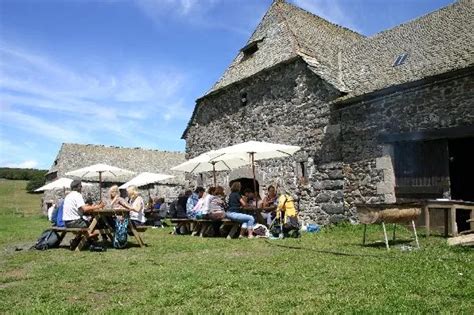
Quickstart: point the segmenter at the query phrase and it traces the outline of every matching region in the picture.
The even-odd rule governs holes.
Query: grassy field
[[[300,239],[272,240],[231,240],[169,235],[170,229],[150,229],[143,236],[149,247],[143,249],[133,246],[124,250],[110,249],[106,252],[72,252],[65,248],[55,249],[42,252],[31,250],[14,251],[15,247],[22,248],[31,245],[47,224],[46,220],[37,215],[40,195],[27,195],[24,191],[25,182],[0,182],[0,271],[0,313],[76,313],[80,312],[121,313],[224,313],[287,313],[325,313],[329,312],[398,313],[474,313],[474,255],[472,249],[449,248],[442,237],[420,238],[422,249],[417,251],[400,251],[400,244],[387,253],[383,245],[361,247],[362,228],[358,226],[343,226],[327,228],[316,234],[306,234]],[[369,227],[369,240],[373,241],[383,237],[379,227]],[[400,227],[400,238],[409,239],[410,233]]]

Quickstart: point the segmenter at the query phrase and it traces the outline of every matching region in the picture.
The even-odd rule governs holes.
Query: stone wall
[[[300,206],[301,216],[304,220],[324,224],[348,219],[351,215],[343,206],[343,173],[340,159],[339,136],[339,127],[336,121],[331,121],[329,102],[339,96],[339,92],[308,70],[306,64],[299,60],[284,64],[221,90],[198,101],[195,118],[186,135],[186,156],[190,158],[207,151],[251,140],[288,144],[301,146],[302,150],[290,158],[261,161],[257,162],[257,176],[260,186],[260,194],[263,195],[267,186],[278,184],[280,192],[287,191],[301,198]],[[220,174],[218,180],[219,184],[227,185],[233,178],[238,178],[240,170],[236,170],[229,174]],[[242,104],[241,99],[242,93],[246,93],[248,103]],[[242,170],[242,177],[250,177],[248,170]],[[306,171],[306,178],[302,179],[302,165]],[[212,178],[207,176],[204,183],[212,183]]]
[[[339,110],[337,115],[340,117],[344,176],[345,180],[344,189],[346,208],[351,212],[355,212],[354,203],[363,202],[371,203],[384,202],[395,202],[395,180],[392,160],[393,156],[392,146],[388,143],[382,143],[379,138],[379,134],[398,134],[446,128],[474,125],[474,81],[472,75],[463,76],[430,83],[423,86],[401,91],[370,101],[356,103]]]

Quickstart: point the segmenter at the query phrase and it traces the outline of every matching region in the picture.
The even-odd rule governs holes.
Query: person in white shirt
[[[127,188],[128,198],[129,196],[129,202],[130,206],[132,209],[130,212],[130,218],[132,221],[136,226],[142,226],[145,224],[146,220],[144,210],[145,210],[145,206],[143,198],[140,196],[137,187],[132,185]]]
[[[66,196],[64,200],[63,211],[63,218],[66,228],[85,228],[89,226],[90,222],[83,218],[84,215],[91,211],[100,209],[104,207],[104,205],[101,201],[98,205],[87,205],[84,200],[82,194],[81,196],[82,185],[80,180],[74,180],[71,184],[71,192]]]

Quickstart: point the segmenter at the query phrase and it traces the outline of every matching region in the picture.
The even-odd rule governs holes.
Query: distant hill
[[[25,180],[29,181],[26,189],[29,192],[31,192],[45,184],[45,177],[47,170],[34,169],[12,168],[2,167],[4,168],[0,168],[0,178],[3,178],[13,180]]]

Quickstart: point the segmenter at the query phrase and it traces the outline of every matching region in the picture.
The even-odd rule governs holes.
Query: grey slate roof
[[[184,184],[184,173],[171,171],[170,168],[186,161],[184,152],[173,152],[153,150],[149,150],[138,148],[112,147],[100,145],[88,145],[67,143],[63,143],[56,159],[50,169],[49,173],[57,172],[57,177],[64,177],[66,172],[89,166],[94,164],[103,163],[137,172],[152,172],[173,175],[176,177],[159,183],[174,184]],[[117,178],[117,181],[125,181],[129,179],[121,178]]]
[[[258,43],[259,50],[249,58],[245,58],[244,53],[240,52],[219,80],[207,94],[214,92],[228,85],[241,80],[292,58],[301,56],[311,64],[311,69],[334,86],[344,90],[342,83],[337,72],[338,66],[338,58],[337,51],[356,42],[364,37],[364,36],[345,28],[336,25],[284,1],[279,0],[274,2],[248,41],[246,45],[256,41],[262,41]]]
[[[474,64],[474,0],[462,0],[444,8],[370,37],[362,39],[344,50],[342,56],[342,65],[343,81],[350,92],[345,99],[405,83],[419,80],[428,77],[469,67]],[[408,53],[408,57],[403,65],[392,67],[395,60],[401,53]]]
[[[310,70],[344,94],[339,100],[343,101],[384,89],[438,75],[474,66],[474,0],[459,0],[453,4],[439,10],[370,37],[366,37],[350,30],[331,23],[282,0],[275,0],[252,35],[247,44],[260,40],[258,44],[259,50],[249,58],[244,58],[244,53],[240,52],[220,79],[203,98],[220,90],[279,64],[295,58],[302,58],[307,64]],[[401,66],[393,67],[394,60],[402,53],[409,53],[406,62]],[[195,110],[182,137],[185,138],[195,114]]]

